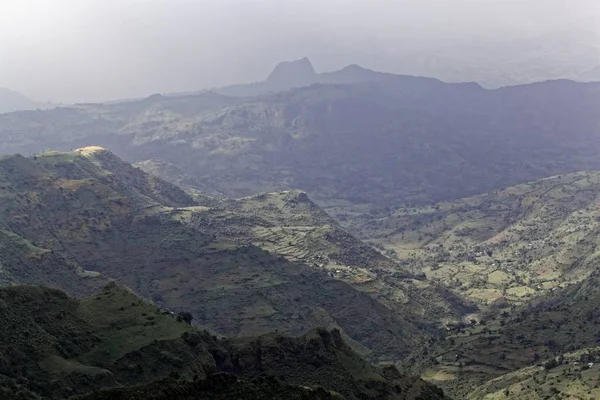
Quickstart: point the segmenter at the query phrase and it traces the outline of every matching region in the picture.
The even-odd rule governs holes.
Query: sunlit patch
[[[99,146],[89,146],[81,148],[74,150],[84,156],[90,156],[96,153],[106,151],[108,151],[104,148]]]

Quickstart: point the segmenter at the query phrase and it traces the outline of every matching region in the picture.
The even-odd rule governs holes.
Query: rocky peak
[[[318,76],[313,67],[309,59],[305,57],[299,60],[288,62],[282,62],[277,65],[266,81],[270,85],[276,87],[290,87],[288,88],[306,86],[315,83]]]

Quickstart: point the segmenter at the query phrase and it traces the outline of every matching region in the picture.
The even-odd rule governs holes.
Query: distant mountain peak
[[[281,86],[296,87],[309,85],[315,82],[318,76],[308,58],[306,57],[298,60],[286,62],[282,62],[277,65],[267,79],[267,83],[274,86]]]
[[[270,75],[268,79],[275,77],[280,74],[289,72],[294,73],[298,73],[298,72],[307,74],[316,75],[316,73],[313,67],[311,61],[306,57],[297,60],[291,61],[285,61],[278,63]]]
[[[4,88],[0,88],[0,113],[10,112],[14,111],[35,109],[40,106],[32,100],[28,98],[22,94],[15,91]]]
[[[351,70],[360,71],[371,71],[357,64],[351,64],[347,66],[341,69],[344,70]]]

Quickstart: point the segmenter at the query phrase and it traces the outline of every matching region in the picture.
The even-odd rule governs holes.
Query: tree
[[[544,367],[546,370],[550,370],[558,366],[559,364],[555,358],[549,360],[544,363]]]
[[[186,312],[182,311],[178,313],[178,320],[183,321],[190,325],[193,318],[192,314],[190,312]]]

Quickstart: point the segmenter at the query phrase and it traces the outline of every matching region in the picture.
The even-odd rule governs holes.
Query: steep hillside
[[[453,295],[443,286],[433,284],[414,274],[355,238],[308,198],[307,194],[298,190],[281,192],[265,193],[238,199],[224,199],[210,198],[201,194],[195,180],[189,178],[174,167],[154,162],[137,163],[144,170],[155,173],[174,182],[187,183],[186,188],[203,207],[179,208],[174,215],[176,219],[214,235],[218,240],[233,244],[251,244],[273,254],[281,255],[289,261],[303,263],[308,267],[323,271],[331,276],[351,284],[361,290],[374,296],[389,307],[410,314],[415,314],[430,322],[460,320],[461,316],[474,310],[473,306]]]
[[[177,321],[144,301],[126,289],[112,284],[95,297],[79,301],[71,299],[61,292],[36,286],[18,286],[0,289],[0,296],[2,308],[0,330],[0,374],[4,388],[26,393],[31,392],[44,396],[60,398],[98,386],[117,384],[117,378],[106,367],[129,352],[157,340],[174,339],[192,328],[188,325]]]
[[[542,365],[527,367],[494,379],[475,389],[468,395],[467,399],[474,400],[515,399],[557,399],[561,398],[594,400],[600,397],[600,391],[598,383],[598,367],[596,363],[600,360],[598,347],[565,354],[549,360]]]
[[[345,282],[362,291],[371,295],[391,309],[403,315],[410,315],[421,323],[437,325],[438,321],[459,320],[464,314],[475,311],[474,307],[453,294],[443,287],[410,273],[404,268],[353,237],[310,200],[304,192],[291,191],[256,195],[248,198],[224,200],[206,207],[178,209],[174,216],[178,220],[212,234],[219,240],[227,243],[253,245],[270,253],[282,256],[288,261],[303,264],[308,268],[324,273],[331,277]]]
[[[457,201],[439,203],[429,207],[403,208],[360,219],[355,216],[346,220],[350,228],[394,258],[414,273],[423,272],[431,279],[447,285],[455,291],[481,304],[480,312],[465,316],[462,324],[448,324],[446,337],[416,357],[424,378],[438,384],[458,398],[491,399],[595,398],[594,366],[590,371],[580,366],[597,361],[595,357],[570,362],[555,368],[545,369],[543,364],[555,358],[573,358],[565,353],[587,354],[585,349],[597,346],[598,330],[597,310],[600,300],[597,268],[600,173],[591,171],[552,177]]]
[[[399,209],[379,218],[364,218],[358,222],[348,222],[350,229],[396,258],[403,264],[425,273],[428,277],[451,286],[456,290],[475,300],[489,304],[506,300],[512,303],[520,303],[538,295],[585,279],[595,272],[600,249],[599,230],[600,172],[581,172],[536,181],[457,201],[441,203],[428,207]]]
[[[296,335],[318,326],[339,327],[357,350],[377,360],[398,360],[410,353],[415,346],[432,339],[441,319],[458,320],[465,313],[475,310],[443,288],[411,274],[351,236],[301,193],[275,194],[240,200],[220,200],[213,206],[196,206],[194,200],[181,189],[130,166],[102,148],[90,147],[66,153],[47,152],[28,158],[13,155],[0,160],[0,175],[6,196],[0,209],[0,225],[13,237],[22,238],[41,261],[58,257],[71,269],[55,276],[42,265],[32,261],[32,274],[26,274],[17,268],[7,269],[7,283],[48,284],[78,295],[90,293],[98,282],[114,279],[130,287],[143,296],[171,309],[190,311],[198,323],[227,335],[243,336],[264,334],[276,330]]]
[[[9,286],[15,284],[42,284],[63,290],[67,290],[74,295],[79,296],[87,294],[98,289],[109,281],[94,271],[87,271],[78,263],[48,249],[37,247],[27,240],[4,228],[0,228],[0,286]]]
[[[598,360],[596,348],[598,339],[598,309],[600,302],[600,282],[596,274],[581,282],[545,295],[527,305],[500,313],[492,312],[480,315],[477,322],[471,322],[450,328],[444,340],[438,342],[415,359],[425,378],[460,398],[473,391],[475,387],[482,386],[471,395],[473,399],[484,398],[482,393],[498,392],[497,397],[509,386],[515,399],[524,389],[550,390],[551,398],[561,398],[551,387],[558,386],[562,391],[574,393],[586,392],[595,388],[596,382],[580,376],[589,362],[594,363]],[[519,382],[526,381],[536,375],[535,383],[527,382],[522,388]],[[571,360],[563,366],[563,360]],[[546,380],[546,375],[550,375],[552,379]],[[582,394],[583,398],[590,397]]]
[[[142,100],[116,104],[85,105],[42,112],[11,113],[0,116],[0,151],[29,153],[49,148],[65,150],[95,143],[114,150],[128,161],[155,159],[177,166],[205,187],[228,196],[241,197],[258,193],[299,188],[305,191],[322,206],[348,208],[353,205],[392,207],[410,203],[421,204],[473,195],[513,184],[553,175],[600,168],[598,156],[600,121],[597,111],[600,100],[600,84],[585,84],[562,80],[491,90],[487,90],[475,84],[447,84],[434,79],[378,73],[354,65],[327,77],[327,82],[257,97],[236,98],[209,92],[193,95],[172,97],[157,95]]]
[[[96,295],[80,300],[70,299],[60,291],[32,286],[17,286],[0,290],[0,391],[9,397],[38,395],[47,398],[66,398],[73,395],[86,395],[81,398],[131,398],[152,391],[150,398],[164,398],[175,393],[191,396],[200,393],[209,398],[225,398],[248,390],[259,398],[275,395],[303,399],[440,399],[445,398],[440,390],[418,379],[402,375],[393,367],[381,369],[367,364],[344,343],[338,331],[318,330],[298,338],[275,335],[244,339],[220,339],[205,331],[196,330],[180,318],[154,307],[124,287],[112,283]]]

